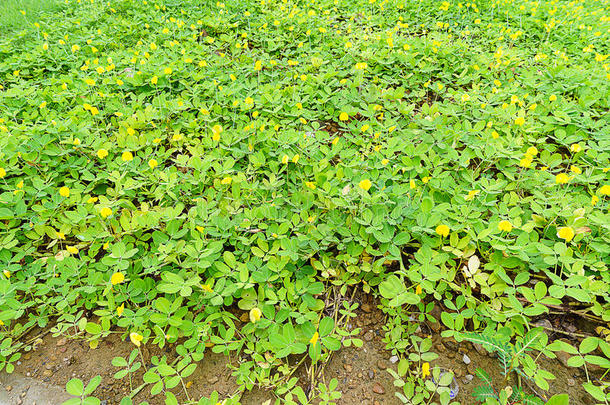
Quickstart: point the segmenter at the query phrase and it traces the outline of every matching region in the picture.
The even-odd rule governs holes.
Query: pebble
[[[476,352],[480,354],[481,355],[485,355],[489,354],[487,352],[481,344],[474,343],[473,346]]]
[[[50,364],[46,364],[45,367],[47,370],[51,370],[53,369],[53,365],[49,363]]]
[[[12,391],[13,387],[10,385],[9,385],[5,387],[6,391],[8,392]]]
[[[387,365],[385,361],[383,360],[379,360],[377,363],[377,367],[381,370],[385,370],[387,367]]]
[[[371,330],[368,330],[364,336],[364,339],[369,342],[373,340],[374,336],[374,332]]]
[[[389,358],[389,361],[393,364],[397,362],[398,362],[398,356],[394,355]]]
[[[382,395],[385,393],[385,389],[384,388],[381,384],[377,383],[376,382],[373,386],[373,392],[375,392],[377,394]]]
[[[471,382],[474,378],[474,376],[470,374],[467,374],[464,378],[464,382],[467,384]]]
[[[567,380],[567,385],[571,387],[575,385],[576,383],[576,381],[574,379],[570,378],[568,379]]]
[[[467,348],[465,347],[459,347],[458,352],[464,354],[468,354],[469,352]]]
[[[59,339],[56,343],[56,346],[62,346],[66,344],[67,342],[67,338],[63,338]]]
[[[459,378],[465,374],[461,368],[457,368],[454,370],[452,370],[453,373],[456,378]]]
[[[27,353],[23,356],[24,360],[29,360],[31,357],[31,353]]]
[[[368,373],[369,378],[372,380],[375,378],[375,372],[373,370],[369,370]]]
[[[357,376],[358,378],[362,378],[363,376],[363,374],[362,373],[358,373]]]
[[[344,364],[344,369],[349,373],[353,372],[352,371],[352,365],[348,364]]]
[[[555,353],[557,357],[560,361],[565,367],[571,367],[568,365],[568,361],[571,357],[572,356],[568,353],[563,351],[560,351]]]
[[[476,374],[476,367],[472,363],[467,366],[467,371],[471,374]]]
[[[462,359],[465,364],[467,365],[471,363],[471,360],[467,354],[463,354],[463,359]]]
[[[45,377],[50,377],[54,374],[53,373],[51,370],[47,369],[43,371],[42,375]]]
[[[208,383],[213,384],[219,381],[219,378],[216,376],[214,376],[208,379]]]

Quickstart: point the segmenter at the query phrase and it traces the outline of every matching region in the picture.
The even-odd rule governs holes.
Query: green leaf
[[[76,396],[82,396],[84,392],[84,385],[83,383],[80,379],[76,378],[72,378],[74,379],[69,380],[67,384],[66,385],[66,391],[70,394]]]

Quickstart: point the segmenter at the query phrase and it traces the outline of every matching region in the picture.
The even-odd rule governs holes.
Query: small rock
[[[357,374],[358,378],[362,378],[363,376],[363,374],[361,373],[359,373]]]
[[[473,343],[473,348],[474,346],[475,351],[481,355],[486,355],[488,354],[486,350],[484,349],[483,345],[475,343]]]
[[[31,375],[30,371],[29,373],[28,371],[26,374],[27,377],[30,377]]]
[[[56,342],[56,346],[64,346],[67,342],[67,337],[66,339],[65,337],[60,339]]]
[[[216,376],[214,376],[212,377],[207,380],[209,384],[213,384],[219,381],[219,378]]]
[[[61,353],[65,353],[67,351],[67,347],[60,347],[59,350]]]
[[[385,370],[387,367],[387,365],[385,361],[383,360],[379,360],[377,363],[377,367],[381,370]]]
[[[473,375],[476,374],[476,367],[472,363],[468,365],[467,368],[468,373],[473,374]]]
[[[53,369],[53,365],[49,363],[50,364],[46,364],[45,367],[47,370],[51,370]]]
[[[474,378],[474,376],[470,374],[467,374],[464,378],[464,382],[467,384],[471,382]]]
[[[389,361],[393,364],[399,361],[398,356],[394,355],[389,358]]]
[[[372,380],[375,378],[375,374],[374,370],[369,370],[368,373],[369,378]]]
[[[567,385],[571,387],[575,385],[576,383],[576,381],[574,379],[570,378],[568,379],[567,380]]]
[[[440,331],[441,327],[440,323],[438,322],[427,322],[428,327],[434,332],[437,333]]]
[[[537,321],[533,324],[536,326],[548,328],[553,328],[553,326],[551,322],[547,319],[542,319]]]
[[[375,400],[374,403],[374,405],[381,405],[379,401]]]
[[[467,365],[471,363],[471,360],[467,354],[463,354],[463,359],[462,359],[465,364]]]
[[[459,347],[458,352],[464,354],[468,354],[469,352],[467,348],[465,347]]]
[[[43,371],[42,375],[45,377],[50,377],[54,374],[53,373],[51,370],[47,369]]]
[[[12,391],[13,387],[10,385],[9,385],[5,387],[6,391],[8,392]]]
[[[27,353],[23,356],[24,360],[29,360],[31,357],[31,353]]]
[[[385,389],[384,388],[381,384],[377,383],[376,382],[373,386],[373,392],[377,394],[382,395],[385,393]]]
[[[348,364],[344,364],[344,369],[349,373],[353,372],[352,371],[352,365]]]
[[[572,356],[568,353],[563,351],[560,351],[555,353],[557,357],[560,361],[565,367],[571,367],[568,365],[568,361],[571,357]]]
[[[454,370],[452,370],[453,373],[456,378],[459,378],[463,376],[464,374],[463,370],[461,368],[457,368]]]
[[[365,333],[364,338],[367,341],[372,341],[374,337],[374,332],[371,330],[370,330]]]

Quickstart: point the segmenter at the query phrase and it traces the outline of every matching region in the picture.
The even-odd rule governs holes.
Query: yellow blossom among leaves
[[[112,214],[112,210],[108,207],[103,207],[100,211],[100,215],[104,218],[106,218]]]
[[[70,196],[70,189],[68,187],[64,186],[59,189],[59,193],[61,196],[66,198]]]
[[[135,346],[140,347],[143,340],[143,336],[140,334],[136,332],[131,332],[129,336],[131,341]]]
[[[99,149],[97,152],[97,154],[98,158],[102,159],[108,156],[108,151],[105,149]]]
[[[566,174],[564,173],[560,173],[556,175],[555,180],[556,184],[565,184],[569,182],[570,181],[570,177]]]
[[[573,228],[568,226],[569,227],[562,227],[558,229],[557,234],[558,237],[565,240],[566,242],[570,242],[574,237],[575,236],[575,232]]]
[[[116,308],[116,310],[117,316],[121,317],[124,311],[124,308],[125,306],[123,302],[121,305]]]
[[[439,235],[443,237],[447,237],[448,236],[450,232],[450,227],[445,224],[441,224],[436,227],[435,232]]]
[[[600,188],[598,191],[601,195],[607,196],[610,195],[610,185],[606,184],[601,187]]]
[[[345,112],[341,112],[339,116],[339,120],[342,121],[347,121],[349,119],[349,115]]]
[[[317,343],[319,339],[319,333],[316,331],[312,337],[309,341],[314,347]]]
[[[424,362],[422,365],[422,378],[425,378],[430,375],[430,365],[428,362]]]
[[[130,151],[126,151],[122,153],[121,158],[123,161],[128,162],[132,160],[133,160],[133,155]]]
[[[510,222],[506,220],[503,220],[499,222],[498,227],[499,230],[505,232],[509,232],[513,229],[513,225]]]
[[[123,273],[119,272],[115,272],[111,277],[111,279],[110,280],[112,285],[116,285],[122,283],[125,279],[125,277]]]
[[[364,190],[367,191],[371,188],[372,184],[370,180],[368,179],[364,179],[359,182],[359,187]]]
[[[262,311],[257,307],[250,309],[249,315],[250,321],[253,323],[255,323],[261,319],[262,315]]]

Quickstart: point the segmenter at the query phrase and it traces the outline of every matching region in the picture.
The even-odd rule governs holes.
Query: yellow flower
[[[262,70],[262,61],[258,60],[255,63],[254,69],[255,71],[259,71]]]
[[[570,150],[575,153],[577,153],[581,151],[582,149],[582,147],[578,144],[573,144],[570,146]]]
[[[410,181],[410,189],[414,189],[416,188],[416,184],[414,180],[412,178]]]
[[[122,153],[121,159],[126,162],[131,161],[133,159],[133,155],[130,151],[126,151]]]
[[[505,232],[509,232],[513,229],[513,225],[510,222],[506,220],[503,220],[499,222],[498,227],[499,230]]]
[[[425,185],[426,184],[430,181],[430,177],[428,176],[424,177],[423,176],[422,181]]]
[[[606,184],[605,184],[598,190],[601,195],[605,195],[606,196],[610,195],[610,185]]]
[[[445,224],[441,224],[436,227],[435,232],[439,235],[443,237],[447,237],[448,236],[450,232],[450,228],[446,225]]]
[[[341,112],[339,116],[339,120],[342,121],[347,121],[349,119],[349,115],[345,112]]]
[[[158,82],[158,78],[157,76],[153,76],[151,79],[151,83],[154,85],[156,85]]]
[[[312,190],[315,190],[316,188],[316,186],[314,182],[309,181],[305,183],[306,186]]]
[[[565,184],[569,182],[570,181],[570,177],[566,174],[565,173],[561,173],[556,175],[555,180],[556,184]]]
[[[316,331],[312,337],[309,341],[314,347],[317,343],[319,339],[319,333]]]
[[[532,146],[527,149],[526,154],[532,156],[536,156],[538,153],[538,149],[534,146]]]
[[[582,169],[579,168],[579,167],[572,165],[570,168],[571,171],[576,174],[580,174],[582,173]]]
[[[297,163],[300,157],[299,154],[297,154],[293,156],[292,161],[293,163]]]
[[[429,374],[430,376],[430,366],[428,362],[426,362],[422,364],[422,378],[426,378]]]
[[[372,184],[370,180],[368,179],[364,179],[359,182],[359,187],[364,190],[367,191],[371,188]]]
[[[282,160],[282,164],[288,164],[289,160],[289,159],[288,155],[283,155]]]
[[[170,75],[172,73],[172,69],[168,67],[164,69],[164,74],[166,75]]]
[[[6,175],[6,170],[4,168],[0,167],[0,178],[4,178]]]
[[[100,212],[101,216],[104,218],[106,218],[112,214],[112,210],[111,209],[107,207],[103,207]]]
[[[532,159],[528,156],[520,160],[519,164],[521,167],[528,168],[530,167],[532,163]]]
[[[111,279],[110,280],[112,285],[116,285],[122,283],[125,279],[125,277],[123,273],[119,272],[115,272],[111,277]]]
[[[153,169],[158,166],[158,163],[156,159],[153,159],[149,160],[148,164],[151,169]]]
[[[77,247],[73,246],[67,246],[66,249],[68,252],[75,255],[79,253],[79,249]]]
[[[591,201],[591,205],[595,206],[599,200],[599,197],[598,197],[594,195],[593,197],[592,195]]]
[[[68,187],[64,186],[60,188],[59,193],[62,197],[69,197],[70,193],[70,189]]]
[[[422,289],[421,285],[417,285],[416,288],[416,294],[418,295],[422,294]]]
[[[201,287],[203,291],[210,293],[214,292],[213,291],[209,284],[203,284],[199,286]]]
[[[97,154],[98,158],[102,159],[108,156],[108,151],[105,149],[99,149],[97,152]]]
[[[6,278],[10,278],[11,277],[11,273],[10,271],[5,269],[4,271],[3,269],[3,273]]]
[[[514,122],[516,125],[521,126],[525,123],[525,118],[523,117],[517,117]]]
[[[259,308],[255,307],[250,310],[249,315],[250,321],[253,323],[255,323],[260,320],[262,316],[262,312]]]
[[[119,317],[122,316],[124,309],[124,303],[121,304],[121,305],[116,308],[116,312]]]
[[[480,193],[480,190],[473,190],[469,191],[467,196],[465,198],[466,201],[469,201],[474,199],[474,197]]]
[[[461,100],[462,102],[466,102],[470,100],[470,96],[466,93],[461,96]]]
[[[39,105],[40,110],[41,109],[42,109],[46,107],[47,106],[47,102],[45,101],[43,102]]]
[[[226,177],[221,180],[221,184],[226,185],[231,184],[232,180],[232,178],[230,177]]]
[[[381,160],[381,164],[385,166],[386,165],[389,163],[389,159],[385,158]]]
[[[219,141],[220,139],[220,133],[224,132],[223,131],[223,127],[217,124],[212,127],[213,136],[213,140],[215,141]]]
[[[94,203],[98,201],[98,197],[90,197],[87,201],[87,203],[91,204]]]
[[[143,339],[143,336],[138,333],[134,332],[131,332],[129,336],[131,341],[135,346],[140,347]]]
[[[91,79],[85,79],[85,83],[90,86],[96,85],[95,84],[95,80]]]
[[[178,132],[179,133],[174,133],[172,137],[172,141],[179,141],[183,139],[183,135],[182,134]]]
[[[573,228],[569,227],[562,227],[558,229],[557,234],[558,237],[565,240],[566,242],[570,242],[574,237],[575,235]]]

